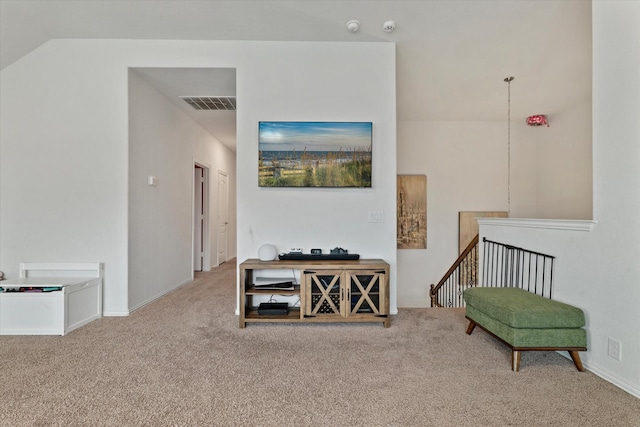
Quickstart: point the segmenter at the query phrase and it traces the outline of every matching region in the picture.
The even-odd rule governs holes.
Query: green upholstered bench
[[[578,371],[584,371],[578,351],[586,351],[586,337],[584,313],[581,309],[528,292],[519,288],[507,287],[473,287],[465,290],[466,317],[470,322],[466,334],[471,334],[476,325],[498,338],[512,349],[512,370],[519,371],[521,351],[568,351]]]

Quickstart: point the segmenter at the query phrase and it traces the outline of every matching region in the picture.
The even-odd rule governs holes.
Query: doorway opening
[[[211,264],[209,230],[209,199],[208,195],[209,179],[209,167],[194,161],[193,212],[193,270],[198,272],[211,270]]]
[[[226,172],[218,170],[218,175],[218,242],[217,261],[219,265],[227,261],[228,257],[228,227],[229,223],[228,212],[228,175]]]

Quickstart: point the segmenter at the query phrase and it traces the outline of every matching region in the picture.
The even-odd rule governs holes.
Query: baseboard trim
[[[123,312],[115,311],[105,311],[107,312],[103,312],[103,317],[124,317],[129,316],[130,312],[128,311]]]
[[[615,374],[603,368],[596,364],[585,362],[583,366],[596,375],[609,382],[621,389],[634,396],[635,397],[640,399],[640,389],[638,386],[628,383],[626,380],[619,377]]]
[[[139,309],[159,299],[160,298],[165,296],[172,292],[193,281],[194,280],[190,278],[178,284],[174,287],[145,301],[139,304],[134,307],[130,307],[129,313],[133,313],[134,311]]]
[[[632,384],[630,384],[625,380],[596,364],[588,362],[583,360],[583,366],[589,371],[626,392],[640,399],[640,388]],[[556,352],[571,361],[571,359],[567,352],[561,351]]]

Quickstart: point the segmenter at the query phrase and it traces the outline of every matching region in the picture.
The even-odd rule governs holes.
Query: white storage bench
[[[0,281],[0,286],[3,290],[0,294],[0,335],[63,335],[88,323],[102,316],[102,297],[103,263],[20,263],[20,278]]]

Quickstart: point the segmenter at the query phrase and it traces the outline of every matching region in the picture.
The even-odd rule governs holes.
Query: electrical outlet
[[[608,339],[608,355],[614,359],[620,361],[621,359],[621,342],[617,340],[610,337]]]

